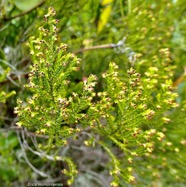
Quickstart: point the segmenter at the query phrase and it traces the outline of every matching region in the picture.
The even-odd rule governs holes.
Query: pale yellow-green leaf
[[[108,19],[109,18],[112,7],[112,1],[114,0],[105,0],[101,2],[102,6],[105,6],[102,10],[99,21],[98,22],[98,29],[97,27],[98,33],[101,32],[107,23]]]
[[[22,11],[27,11],[31,9],[35,6],[41,2],[41,0],[15,0],[13,1],[16,7]]]
[[[104,6],[105,5],[107,5],[113,2],[113,0],[103,0],[101,4]]]

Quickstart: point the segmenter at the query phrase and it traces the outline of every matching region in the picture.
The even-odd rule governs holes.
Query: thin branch
[[[118,44],[105,44],[101,45],[94,46],[87,48],[83,48],[73,52],[74,54],[81,53],[87,51],[99,49],[114,48],[119,47]]]
[[[25,160],[32,170],[36,172],[38,174],[43,177],[48,177],[50,176],[45,173],[40,171],[32,165],[28,159],[28,158],[25,151],[24,146],[19,135],[19,133],[17,133],[17,136],[22,150],[24,158],[25,158]]]
[[[9,75],[7,75],[7,79],[13,84],[18,87],[20,87],[20,85],[15,82]]]
[[[40,157],[41,158],[45,158],[51,161],[63,161],[63,160],[62,156],[47,155],[45,152],[39,152],[32,149],[27,143],[28,142],[24,142],[25,145],[27,149],[33,153],[34,154]],[[69,149],[69,146],[67,146],[67,149]]]
[[[186,79],[186,65],[184,68],[184,72],[177,78],[173,84],[173,87],[176,87]]]
[[[15,66],[14,66],[10,63],[4,60],[0,59],[0,63],[1,62],[5,64],[13,70],[15,72],[10,72],[8,75],[7,79],[1,82],[0,83],[0,87],[10,82],[14,83],[12,84],[18,84],[14,82],[17,80],[19,80],[19,82],[21,82],[21,78],[25,78],[29,75],[28,74],[27,72],[23,73],[19,72],[20,71],[16,69]],[[24,63],[30,60],[28,58],[24,58],[21,62],[25,67]],[[15,85],[18,86],[20,85]]]
[[[0,131],[7,131],[12,130],[16,132],[20,132],[21,130],[21,133],[23,129],[22,128],[13,126],[13,127],[6,128],[0,129]],[[32,132],[28,131],[23,133],[26,133],[30,136],[35,137],[48,139],[48,136],[46,135],[41,135],[33,133],[34,132]]]
[[[5,81],[0,82],[0,86],[2,86],[8,83],[12,82],[14,85],[16,80],[17,80],[21,78],[26,78],[28,75],[28,73],[23,73],[25,74],[20,74],[18,78],[18,76],[11,76],[9,75]],[[19,85],[15,85],[18,86],[19,88]],[[10,81],[10,79],[11,79],[11,80]],[[16,82],[16,84],[17,84],[17,83]],[[14,81],[14,80],[15,80],[15,81]]]
[[[38,4],[32,8],[26,11],[12,17],[8,18],[7,19],[5,16],[4,21],[9,21],[16,18],[21,17],[31,12],[35,9],[41,6],[45,3],[45,0],[42,1]]]

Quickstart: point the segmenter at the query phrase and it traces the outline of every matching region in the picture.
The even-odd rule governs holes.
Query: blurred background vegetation
[[[137,184],[125,184],[121,183],[121,186],[181,187],[186,185],[186,159],[186,80],[186,0],[163,0],[159,1],[147,0],[61,0],[46,1],[36,0],[1,0],[0,3],[0,181],[3,186],[25,186],[28,181],[44,181],[63,182],[65,186],[66,177],[60,172],[65,167],[63,163],[44,160],[30,152],[26,150],[24,142],[21,142],[19,135],[24,133],[28,142],[33,143],[34,136],[25,129],[21,131],[16,127],[17,117],[13,112],[17,98],[26,99],[30,93],[25,90],[23,86],[27,81],[29,69],[29,65],[32,63],[26,43],[31,35],[37,35],[37,30],[43,21],[43,17],[46,13],[49,6],[53,6],[57,13],[57,17],[60,21],[58,26],[60,30],[58,40],[68,45],[68,51],[75,53],[78,57],[82,59],[81,68],[79,72],[71,76],[71,80],[72,87],[69,92],[74,91],[78,92],[78,86],[80,82],[90,74],[98,75],[99,83],[96,89],[101,91],[104,86],[101,76],[107,69],[109,62],[114,61],[119,67],[120,76],[123,80],[127,80],[127,71],[130,67],[134,67],[142,76],[149,67],[154,67],[158,68],[158,75],[157,79],[161,77],[162,83],[171,77],[175,90],[179,95],[177,99],[179,107],[169,112],[171,117],[171,121],[162,131],[166,134],[166,138],[162,143],[157,143],[154,151],[151,157],[136,159],[133,164],[136,170]],[[72,141],[72,144],[60,149],[61,153],[71,155],[77,164],[79,173],[73,185],[79,187],[109,186],[110,179],[109,172],[106,168],[108,157],[102,149],[98,146],[93,149],[84,146],[83,142],[87,135],[85,134],[76,141]],[[46,172],[50,177],[46,178],[39,175],[41,171]],[[84,50],[93,46],[97,46],[95,50]],[[113,147],[118,155],[122,157],[117,149]]]

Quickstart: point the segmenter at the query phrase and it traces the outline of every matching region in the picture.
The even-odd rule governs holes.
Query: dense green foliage
[[[186,12],[184,0],[171,1],[163,0],[159,3],[152,1],[126,1],[100,0],[58,1],[36,1],[22,2],[15,0],[13,2],[5,1],[0,3],[1,11],[0,37],[1,41],[0,62],[0,128],[0,181],[7,186],[23,186],[29,182],[58,183],[67,186],[184,186],[186,179],[184,173],[186,168],[185,159],[186,134],[185,130],[186,116],[185,45],[185,17]],[[27,175],[19,175],[27,171]]]

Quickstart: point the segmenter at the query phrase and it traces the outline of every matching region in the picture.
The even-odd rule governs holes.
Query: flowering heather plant
[[[172,90],[172,83],[170,80],[164,81],[164,73],[157,79],[159,70],[155,67],[149,67],[143,76],[131,67],[127,72],[128,76],[126,82],[119,76],[118,65],[112,62],[109,66],[108,70],[102,74],[104,85],[102,91],[97,92],[95,87],[99,80],[95,75],[91,75],[83,81],[80,93],[73,92],[69,94],[70,79],[70,75],[79,70],[80,59],[73,54],[66,52],[67,44],[58,44],[58,30],[57,25],[59,21],[55,19],[55,11],[51,6],[44,17],[45,27],[39,27],[39,37],[31,37],[28,45],[30,49],[30,53],[32,57],[33,63],[30,68],[29,78],[29,82],[25,87],[31,91],[32,96],[25,101],[18,99],[15,111],[19,118],[17,125],[19,127],[24,127],[35,133],[35,135],[43,135],[49,138],[46,143],[42,141],[39,145],[39,149],[47,151],[62,146],[68,146],[70,138],[75,140],[80,134],[87,131],[92,132],[92,136],[85,140],[84,144],[89,147],[100,145],[110,158],[109,173],[112,177],[111,186],[120,186],[121,182],[130,183],[135,183],[135,176],[137,176],[135,169],[136,162],[141,162],[139,158],[145,157],[149,158],[153,152],[156,142],[162,142],[165,136],[162,130],[170,121],[167,111],[178,106],[175,100],[177,96]],[[65,170],[62,172],[71,178],[68,181],[69,185],[73,183],[78,170],[70,157],[62,157],[58,156],[54,159],[67,162],[69,166],[69,171]],[[122,153],[123,157],[118,158],[111,145],[117,146]],[[167,54],[167,48],[160,51]],[[165,72],[170,72],[173,70],[167,70],[165,66]],[[51,157],[44,157],[46,159]]]

